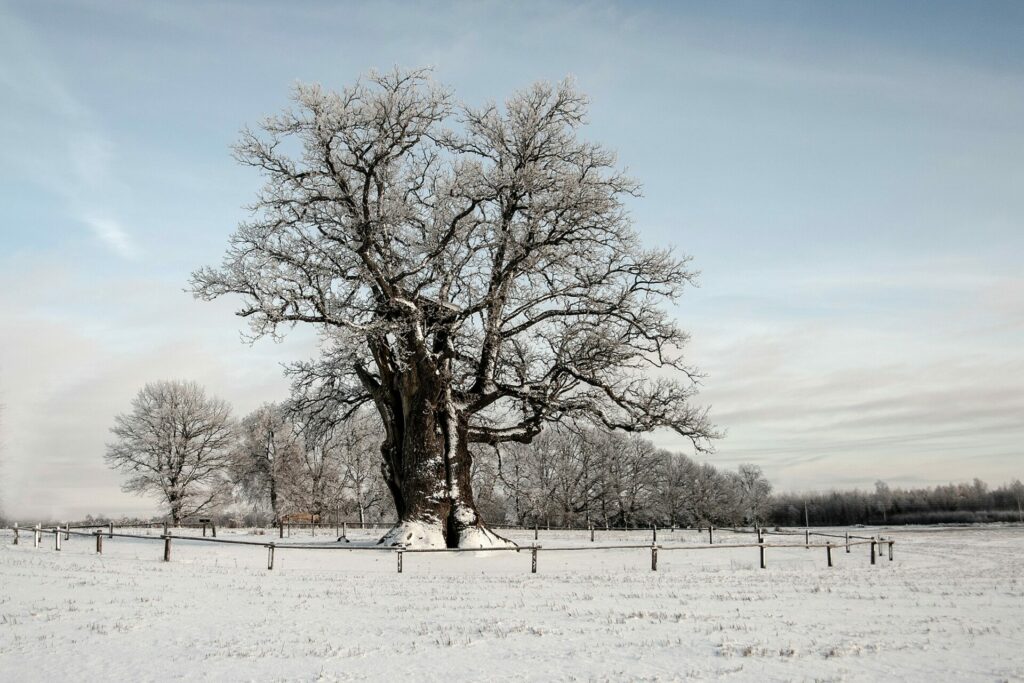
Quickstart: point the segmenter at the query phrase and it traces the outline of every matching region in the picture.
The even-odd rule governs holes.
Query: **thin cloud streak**
[[[112,250],[126,259],[136,259],[139,255],[139,250],[124,230],[116,221],[107,218],[85,217],[85,222],[92,230],[95,236]]]
[[[104,248],[125,259],[137,259],[141,251],[127,230],[110,214],[117,213],[112,196],[122,189],[113,171],[114,145],[109,137],[96,122],[98,117],[75,95],[58,69],[41,49],[41,42],[27,24],[8,13],[0,13],[0,52],[0,81],[8,92],[13,108],[22,111],[20,136],[27,140],[9,147],[5,153],[12,167],[27,170],[38,184],[61,199],[69,216],[85,227]]]

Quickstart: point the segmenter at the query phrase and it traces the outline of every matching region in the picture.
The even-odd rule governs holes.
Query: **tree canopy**
[[[622,201],[638,193],[638,185],[617,168],[613,153],[579,137],[588,101],[570,82],[534,85],[511,96],[503,107],[461,105],[425,71],[378,73],[336,93],[311,84],[296,86],[293,107],[244,132],[235,149],[236,159],[261,171],[266,181],[247,220],[233,234],[222,266],[198,270],[192,279],[196,296],[209,299],[228,294],[242,297],[240,310],[256,336],[281,334],[287,326],[307,322],[321,329],[322,356],[291,368],[303,410],[344,417],[370,401],[378,408],[385,429],[384,468],[400,517],[439,517],[473,507],[469,494],[467,443],[529,442],[548,423],[572,418],[623,431],[646,431],[665,426],[688,438],[696,450],[708,450],[715,432],[704,409],[692,403],[699,374],[680,357],[687,336],[665,309],[696,278],[685,257],[642,247]],[[446,509],[427,511],[410,489],[425,490]],[[480,524],[474,514],[463,514],[451,531]],[[447,496],[432,493],[436,479],[446,482]]]

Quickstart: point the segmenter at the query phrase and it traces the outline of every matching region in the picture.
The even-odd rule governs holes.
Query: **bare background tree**
[[[738,469],[737,478],[739,489],[739,502],[743,513],[744,521],[756,525],[761,525],[767,520],[771,510],[771,498],[772,486],[759,466],[751,464],[741,464]]]
[[[738,492],[734,486],[735,482],[709,464],[689,461],[684,465],[685,469],[681,499],[687,519],[700,526],[712,524],[723,525],[736,520],[739,516]]]
[[[346,421],[336,437],[340,483],[340,499],[337,507],[345,514],[354,514],[360,524],[366,523],[369,512],[390,508],[384,502],[390,497],[380,473],[380,456],[379,447],[382,431],[379,420],[365,411],[359,411]]]
[[[339,451],[342,446],[344,428],[340,423],[307,417],[299,420],[301,443],[296,466],[289,470],[290,478],[287,483],[287,496],[293,504],[293,511],[310,515],[311,521],[325,521],[328,513],[336,509],[340,498],[341,474]]]
[[[506,495],[507,519],[517,524],[591,525],[614,527],[697,524],[740,524],[746,521],[741,475],[719,471],[711,465],[696,463],[684,454],[659,450],[650,442],[636,435],[625,435],[604,430],[555,425],[529,444],[512,444],[502,449],[498,461],[501,486],[497,495]],[[770,491],[770,486],[757,467],[747,470],[750,487],[758,492]],[[757,502],[767,506],[767,500]]]
[[[278,524],[282,515],[295,510],[295,503],[289,499],[289,488],[296,479],[303,452],[303,446],[294,426],[281,406],[276,404],[265,404],[243,419],[239,428],[239,441],[232,454],[230,469],[231,478],[239,488],[242,495],[256,510],[269,509],[271,525]]]
[[[375,405],[383,425],[382,470],[400,522],[383,540],[417,545],[474,547],[504,542],[486,530],[472,493],[472,444],[529,443],[547,423],[571,417],[613,429],[641,432],[665,426],[688,438],[696,450],[705,451],[715,433],[704,411],[691,404],[698,375],[680,359],[687,336],[663,309],[695,278],[685,259],[641,247],[622,200],[637,194],[637,185],[616,168],[612,152],[578,138],[588,102],[570,83],[535,85],[510,97],[503,107],[459,105],[423,71],[397,72],[370,77],[336,94],[314,85],[295,88],[295,107],[264,121],[259,132],[246,131],[236,147],[236,159],[263,172],[266,182],[253,207],[253,218],[235,231],[221,267],[198,270],[193,277],[194,293],[206,300],[232,293],[244,299],[238,314],[247,318],[255,335],[275,334],[299,322],[321,329],[322,358],[293,368],[296,385],[310,402],[345,416],[367,402]]]
[[[230,452],[235,443],[235,434],[228,404],[217,398],[207,397],[202,387],[193,382],[160,381],[145,385],[132,402],[132,412],[115,416],[115,425],[111,430],[116,439],[108,445],[105,457],[110,466],[130,475],[123,487],[125,491],[157,496],[167,507],[170,518],[177,526],[184,518],[212,511],[227,501],[229,493],[225,474],[230,464]]]

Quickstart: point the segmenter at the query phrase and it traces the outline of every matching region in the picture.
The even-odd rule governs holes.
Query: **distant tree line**
[[[565,423],[552,425],[529,444],[474,445],[471,474],[476,506],[486,518],[500,524],[607,527],[780,525],[847,526],[857,524],[910,524],[1024,521],[1024,484],[1017,480],[992,490],[982,481],[914,489],[892,488],[880,480],[873,491],[772,494],[772,486],[757,465],[743,464],[732,472],[662,448],[639,436]],[[382,427],[374,412],[363,409],[335,413],[295,396],[281,404],[265,404],[237,421],[224,401],[209,396],[194,382],[165,382],[148,383],[133,400],[132,411],[116,417],[106,457],[109,464],[129,475],[124,490],[157,495],[174,524],[203,516],[243,524],[276,524],[286,519],[328,522],[338,518],[362,522],[394,522],[396,515],[381,469]]]
[[[341,414],[322,410],[322,403],[303,401],[300,394],[281,404],[265,404],[240,420],[232,418],[228,405],[191,382],[164,381],[147,384],[134,399],[131,411],[117,416],[106,455],[108,464],[128,475],[124,490],[158,497],[175,525],[201,517],[226,517],[239,523],[276,524],[285,518],[326,521],[339,517],[362,522],[394,521],[395,513],[381,470],[382,425],[370,410],[352,410]],[[644,438],[571,425],[553,425],[530,444],[504,444],[500,449],[478,446],[473,451],[472,482],[478,506],[496,523],[626,526],[765,523],[769,509],[771,486],[757,466],[743,464],[737,472],[724,472],[680,454],[658,449]]]
[[[804,524],[805,512],[810,526],[845,526],[859,524],[927,524],[993,522],[1024,522],[1024,484],[1018,479],[994,489],[978,478],[972,482],[916,488],[893,488],[881,481],[877,482],[874,491],[832,491],[825,493],[781,494],[773,497],[769,517],[770,523],[782,526],[800,526]]]
[[[554,425],[529,444],[507,445],[499,450],[479,449],[474,458],[474,486],[478,505],[487,518],[518,525],[595,526],[632,527],[658,525],[734,525],[764,523],[769,509],[771,486],[757,465],[743,465],[735,472],[721,470],[678,453],[656,448],[650,441],[637,436],[566,425]]]

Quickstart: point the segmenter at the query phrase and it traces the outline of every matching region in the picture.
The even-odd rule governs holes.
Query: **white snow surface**
[[[396,525],[387,532],[381,540],[381,545],[388,546],[398,545],[405,546],[413,546],[417,548],[445,548],[446,544],[440,523],[432,523],[424,521],[407,521]]]
[[[459,537],[459,548],[464,549],[497,548],[506,547],[515,547],[515,544],[508,539],[498,535],[499,534],[486,528],[476,527],[469,527],[461,531]],[[475,521],[475,514],[473,518]]]
[[[659,551],[658,572],[652,572],[647,548],[596,552],[539,550],[537,574],[530,574],[530,552],[404,553],[403,574],[397,574],[394,551],[288,549],[291,543],[372,547],[381,532],[350,532],[348,545],[294,531],[291,539],[222,529],[219,537],[277,542],[274,571],[266,570],[266,548],[173,541],[171,563],[162,562],[163,545],[157,540],[105,538],[103,555],[96,555],[93,539],[72,536],[57,553],[50,534],[37,550],[24,529],[18,546],[11,545],[11,532],[0,534],[0,681],[104,680],[447,680],[835,680],[988,681],[1024,679],[1024,527],[860,530],[897,539],[894,563],[884,551],[872,567],[867,546],[833,550],[834,568],[826,568],[824,548],[767,549],[767,570],[759,569],[757,548]],[[588,532],[540,531],[541,546],[591,546]],[[650,532],[599,532],[595,544],[650,543]],[[706,533],[659,530],[659,545],[706,543]],[[531,532],[502,532],[526,547],[534,541]],[[722,544],[749,542],[750,538],[719,533]]]
[[[440,523],[432,523],[425,521],[405,521],[387,531],[381,540],[380,545],[388,547],[398,545],[418,549],[445,549],[446,544]],[[514,543],[485,528],[474,528],[463,529],[459,537],[459,548],[464,549],[475,549],[497,547],[514,547]],[[458,508],[456,515],[465,523],[476,521],[476,516],[466,508]]]

